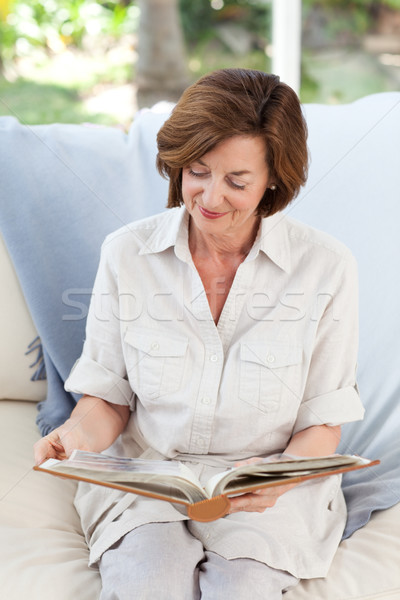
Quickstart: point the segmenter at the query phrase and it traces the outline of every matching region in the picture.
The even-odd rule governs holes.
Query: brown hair
[[[174,108],[171,115],[161,128],[157,137],[158,152],[157,167],[162,176],[170,178],[169,193],[167,207],[171,208],[182,204],[182,170],[211,150],[219,143],[234,136],[258,136],[265,140],[266,160],[271,180],[276,186],[276,190],[267,189],[258,207],[259,216],[268,216],[285,208],[295,197],[306,180],[308,164],[307,139],[307,127],[297,95],[289,86],[281,82],[277,76],[249,69],[222,69],[205,76],[187,88]]]

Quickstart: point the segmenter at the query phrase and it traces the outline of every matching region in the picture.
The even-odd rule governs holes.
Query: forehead
[[[222,166],[226,168],[230,171],[248,171],[252,172],[260,168],[264,169],[266,166],[266,147],[264,139],[260,136],[255,137],[245,136],[234,136],[219,143],[211,150],[202,156],[198,161],[210,167],[217,166]]]

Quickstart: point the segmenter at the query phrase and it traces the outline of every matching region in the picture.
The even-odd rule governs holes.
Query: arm
[[[91,396],[83,396],[78,402],[70,417],[65,423],[37,442],[34,447],[35,463],[39,464],[49,458],[63,459],[69,456],[75,448],[76,449],[99,452],[109,447],[124,429],[129,419],[130,411],[129,406],[113,404],[99,398]]]
[[[340,441],[340,426],[317,425],[308,428],[293,435],[284,453],[296,456],[322,456],[334,453]],[[297,483],[293,483],[265,489],[258,490],[252,493],[245,494],[230,499],[231,508],[230,513],[241,511],[262,512],[267,508],[273,507],[280,496],[298,485]],[[261,460],[257,457],[237,464],[244,464]]]
[[[320,456],[334,453],[340,441],[340,423],[344,423],[362,418],[363,411],[355,385],[355,377],[358,342],[358,313],[357,268],[354,258],[349,255],[330,295],[330,299],[319,319],[305,390],[294,427],[293,433],[284,453],[296,456]],[[293,488],[297,484],[289,484],[268,490],[261,490],[231,499],[232,512],[239,510],[262,511],[274,505],[279,496]],[[260,459],[254,458],[250,462]]]
[[[62,459],[68,457],[74,448],[83,450],[99,452],[109,447],[124,429],[129,419],[133,393],[128,381],[121,343],[117,281],[117,269],[112,262],[112,243],[107,239],[102,246],[99,266],[94,284],[86,326],[86,337],[80,359],[76,362],[65,384],[66,389],[77,394],[84,394],[78,402],[67,421],[44,438],[36,443],[34,449],[35,460],[37,464],[48,458]]]
[[[341,426],[314,425],[293,435],[284,453],[296,456],[321,456],[333,454],[339,444],[341,435]]]

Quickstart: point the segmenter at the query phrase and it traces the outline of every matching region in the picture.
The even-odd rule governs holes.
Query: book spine
[[[187,507],[187,513],[189,518],[196,521],[204,522],[208,522],[216,520],[228,514],[230,507],[230,501],[228,497],[223,495],[221,495],[192,504]]]

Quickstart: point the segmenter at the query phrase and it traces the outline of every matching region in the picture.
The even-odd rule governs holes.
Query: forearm
[[[129,419],[130,411],[128,406],[114,405],[96,397],[84,396],[79,400],[70,417],[65,423],[37,442],[34,448],[35,460],[38,465],[47,458],[55,458],[62,459],[69,456],[74,449],[85,450],[95,452],[100,452],[111,445],[124,429]]]
[[[339,443],[341,430],[340,426],[331,427],[324,425],[307,428],[293,435],[284,453],[296,456],[320,456],[329,455],[334,453]],[[250,511],[263,512],[266,508],[274,506],[278,498],[282,495],[298,485],[298,483],[289,483],[278,486],[258,490],[255,492],[241,495],[230,499],[231,504],[230,513],[237,512],[243,510]],[[260,461],[260,457],[255,457],[237,464],[237,465]]]
[[[96,397],[88,396],[83,396],[78,402],[71,415],[64,425],[65,430],[71,430],[79,427],[82,436],[90,447],[91,451],[99,452],[110,446],[125,428],[129,415],[129,408],[125,406],[114,405]]]
[[[284,453],[297,456],[322,456],[334,453],[340,441],[341,431],[341,426],[333,426],[322,425],[318,426],[313,426],[296,433],[291,439]]]

